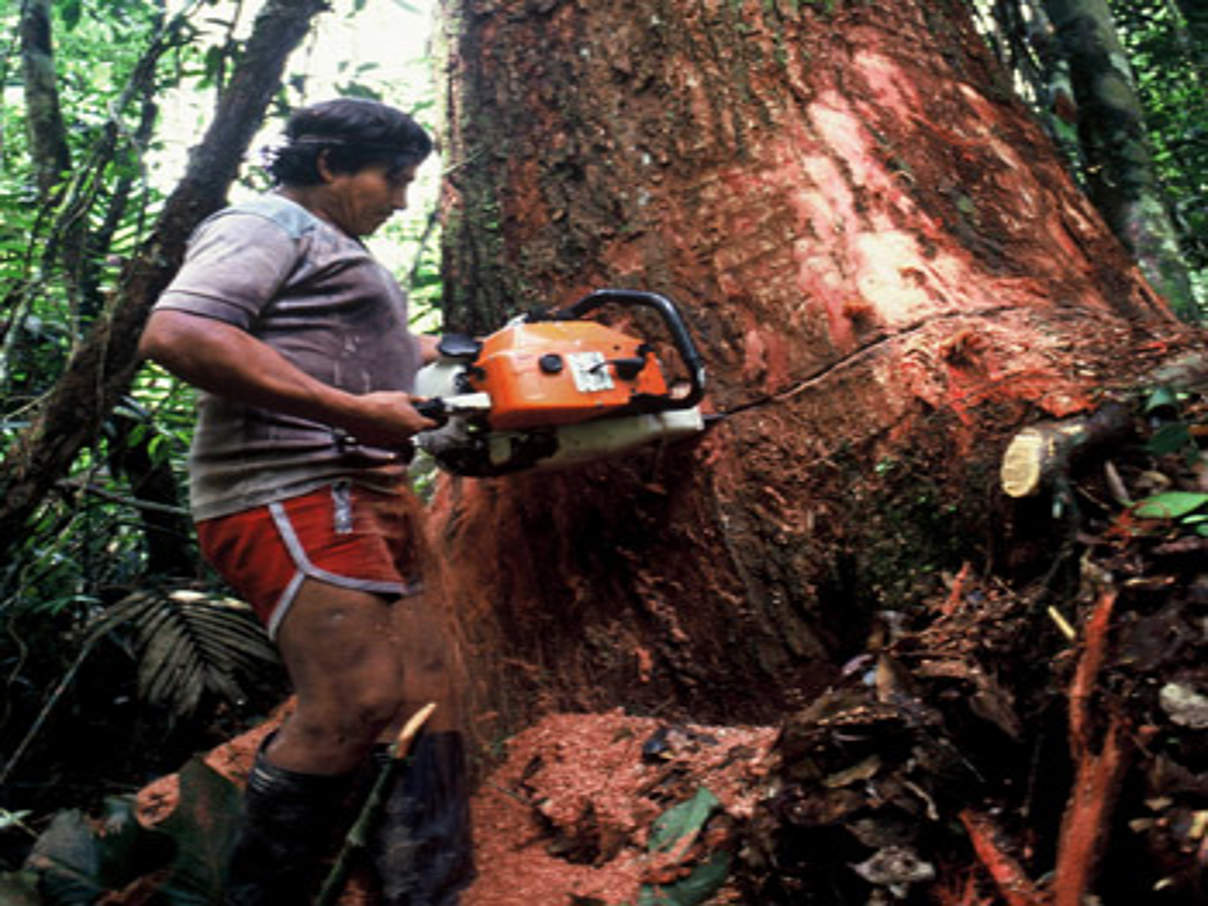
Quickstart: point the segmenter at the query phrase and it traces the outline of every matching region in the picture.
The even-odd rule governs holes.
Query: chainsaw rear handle
[[[695,406],[703,396],[705,374],[703,360],[699,354],[676,305],[667,297],[654,292],[609,288],[594,291],[566,308],[553,313],[549,316],[551,320],[576,320],[604,305],[614,304],[652,308],[659,314],[669,330],[677,350],[689,373],[691,388],[686,396],[674,398],[640,395],[634,399],[635,409],[686,409]]]

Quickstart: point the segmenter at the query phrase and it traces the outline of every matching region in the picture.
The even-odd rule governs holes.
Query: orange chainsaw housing
[[[627,405],[633,394],[667,395],[668,391],[659,363],[642,341],[593,321],[578,320],[570,321],[540,321],[510,325],[485,338],[468,376],[473,391],[488,393],[491,399],[489,422],[494,429],[514,429],[584,421]],[[635,375],[623,377],[636,367],[631,360],[646,360]]]

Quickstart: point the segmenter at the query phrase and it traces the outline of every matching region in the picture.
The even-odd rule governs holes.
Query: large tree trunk
[[[64,372],[0,467],[3,503],[0,507],[0,555],[18,540],[23,526],[50,486],[66,473],[79,450],[95,438],[101,421],[128,387],[138,363],[136,345],[148,311],[179,265],[188,235],[201,219],[221,207],[249,144],[277,87],[287,58],[308,31],[312,17],[325,8],[323,0],[270,0],[258,15],[238,67],[225,90],[217,113],[200,145],[193,150],[186,173],[165,204],[153,234],[124,269],[115,300],[73,354]]]
[[[514,727],[542,709],[624,707],[709,721],[770,720],[815,694],[865,642],[877,610],[903,610],[937,570],[999,558],[1020,515],[996,492],[997,458],[1008,435],[1028,420],[1089,410],[1104,387],[1123,384],[1148,364],[1135,351],[1159,339],[1179,343],[1181,328],[1068,177],[1043,132],[1006,87],[957,0],[822,4],[638,1],[592,3],[461,0],[446,4],[451,19],[450,176],[445,248],[450,322],[480,331],[515,309],[568,303],[593,287],[619,285],[663,291],[683,304],[709,367],[710,404],[721,413],[743,406],[696,442],[568,472],[447,483],[435,503],[448,584],[478,658],[476,694],[486,734]]]

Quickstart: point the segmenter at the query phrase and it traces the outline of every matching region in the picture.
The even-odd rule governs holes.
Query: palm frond
[[[151,703],[168,707],[183,717],[195,712],[207,692],[237,704],[247,697],[244,685],[280,667],[276,652],[246,604],[231,598],[212,595],[189,589],[141,590],[130,594],[108,609],[90,625],[87,637],[88,645],[127,623],[134,629],[140,697]]]

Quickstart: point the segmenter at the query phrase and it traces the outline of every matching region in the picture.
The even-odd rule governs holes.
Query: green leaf
[[[648,848],[652,851],[659,850],[666,851],[684,836],[697,834],[715,808],[720,804],[718,799],[703,785],[691,799],[671,807],[655,820]]]
[[[140,875],[158,868],[167,861],[169,849],[162,835],[143,828],[133,815],[133,796],[106,798],[104,815],[98,820],[90,819],[79,810],[62,811],[56,814],[47,830],[35,844],[27,864],[41,875],[40,885],[48,906],[89,906],[105,891],[122,889]]]
[[[1193,442],[1189,427],[1183,422],[1172,422],[1162,425],[1154,431],[1146,445],[1146,450],[1154,455],[1160,456],[1179,451]]]
[[[71,31],[78,25],[81,18],[82,8],[80,0],[67,0],[61,5],[60,12],[63,25],[66,31]]]
[[[730,854],[725,852],[717,852],[707,861],[698,865],[688,877],[667,885],[644,885],[639,892],[638,906],[698,906],[711,898],[723,884],[729,872]]]
[[[35,844],[26,863],[41,875],[40,886],[47,901],[54,906],[88,905],[104,892],[96,879],[100,863],[97,841],[82,811],[75,809],[57,813],[47,829]]]
[[[1177,405],[1177,397],[1174,391],[1168,387],[1159,387],[1153,391],[1148,398],[1144,406],[1144,410],[1145,414],[1149,414],[1158,409],[1176,407]]]
[[[245,604],[180,590],[167,595],[148,591],[135,592],[105,611],[89,628],[89,639],[94,640],[128,622],[137,630],[139,693],[149,701],[171,707],[181,716],[194,712],[207,688],[234,702],[245,697],[239,679],[262,678],[279,670],[280,662],[275,650]]]
[[[353,97],[380,101],[382,96],[377,87],[360,82],[354,79],[336,86],[339,94],[348,97]]]
[[[37,892],[37,876],[35,872],[29,871],[0,873],[0,902],[6,906],[42,906],[43,901]]]
[[[225,63],[225,48],[218,46],[211,46],[206,51],[204,57],[204,75],[201,81],[202,88],[216,84]]]
[[[1208,503],[1208,493],[1179,491],[1171,491],[1158,494],[1140,501],[1132,508],[1133,514],[1141,518],[1175,519],[1188,514]]]

